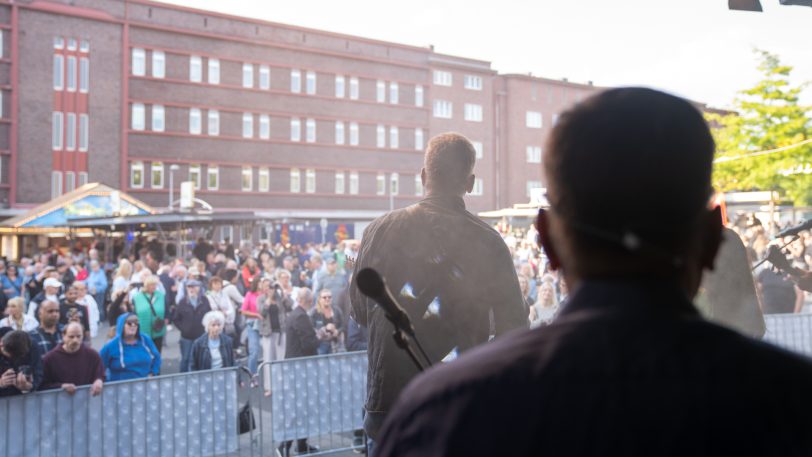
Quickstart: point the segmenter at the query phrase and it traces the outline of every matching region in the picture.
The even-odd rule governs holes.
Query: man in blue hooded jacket
[[[161,357],[159,352],[150,337],[141,332],[137,315],[130,313],[120,315],[117,321],[116,336],[103,347],[100,354],[105,367],[109,374],[107,377],[108,381],[136,379],[160,374]]]

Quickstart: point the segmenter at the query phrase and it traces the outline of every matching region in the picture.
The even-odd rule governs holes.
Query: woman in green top
[[[141,291],[136,294],[133,299],[134,312],[138,316],[140,327],[142,332],[150,336],[159,352],[160,353],[162,349],[163,338],[166,332],[166,321],[165,294],[158,289],[159,279],[157,276],[151,275],[145,278]]]

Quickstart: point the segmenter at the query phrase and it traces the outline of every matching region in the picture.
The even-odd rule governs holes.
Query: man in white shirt
[[[82,281],[76,281],[73,285],[77,292],[77,303],[78,303],[86,307],[88,311],[89,323],[90,328],[89,329],[91,338],[95,338],[98,332],[99,314],[98,304],[92,295],[88,293],[86,284]]]

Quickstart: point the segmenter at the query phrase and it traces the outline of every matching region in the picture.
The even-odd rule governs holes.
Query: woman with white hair
[[[6,317],[0,320],[0,328],[5,327],[9,327],[15,330],[20,330],[28,332],[36,329],[39,325],[38,321],[25,313],[26,309],[24,297],[18,296],[9,300],[5,311]]]
[[[223,313],[219,311],[210,311],[203,316],[202,323],[207,332],[194,341],[191,352],[191,371],[197,371],[230,367],[234,366],[233,345],[231,338],[223,333],[223,329],[225,325],[225,317]]]

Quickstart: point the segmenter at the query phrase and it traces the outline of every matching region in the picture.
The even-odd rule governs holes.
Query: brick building
[[[171,181],[176,198],[180,181],[194,181],[197,195],[219,211],[247,209],[278,217],[368,220],[388,209],[416,202],[422,193],[419,177],[424,145],[432,135],[451,130],[466,134],[475,144],[478,155],[475,192],[465,198],[471,211],[494,209],[528,201],[528,188],[540,186],[540,150],[557,114],[595,90],[593,86],[521,75],[499,75],[488,62],[436,53],[432,48],[414,47],[141,0],[70,0],[0,1],[0,203],[8,216],[96,180],[127,192],[155,207],[166,207]]]

